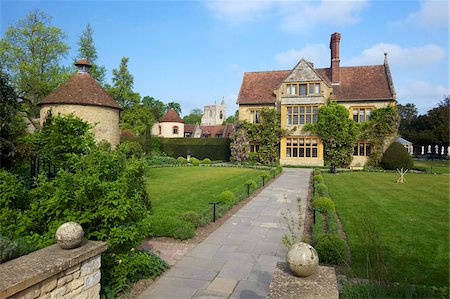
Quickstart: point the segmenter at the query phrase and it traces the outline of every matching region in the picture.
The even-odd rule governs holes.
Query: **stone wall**
[[[46,104],[41,106],[40,115],[40,121],[42,125],[49,110],[51,109],[53,115],[57,115],[59,113],[65,115],[72,113],[82,119],[95,126],[92,130],[93,133],[97,142],[104,140],[108,141],[111,145],[113,149],[120,143],[119,113],[119,109],[101,106],[82,105],[60,104]]]
[[[77,248],[69,250],[62,249],[56,244],[10,261],[0,265],[0,299],[7,298],[100,298],[100,279],[101,253],[106,250],[106,244],[102,242],[90,241],[85,241],[83,245]]]

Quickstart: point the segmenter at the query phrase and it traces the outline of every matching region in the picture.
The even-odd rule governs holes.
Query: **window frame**
[[[173,125],[172,130],[173,135],[179,135],[179,127],[178,126],[174,126]]]
[[[262,109],[258,108],[259,109],[249,109],[249,122],[254,124],[256,123],[260,123],[262,122],[261,117],[261,113]]]
[[[258,152],[260,148],[260,144],[257,142],[249,142],[249,152],[252,153],[256,153]]]
[[[368,157],[370,156],[371,152],[371,146],[370,142],[364,141],[357,141],[355,144],[353,151],[353,156]],[[361,154],[361,146],[363,146],[363,154]]]
[[[315,136],[299,137],[289,136],[291,137],[286,137],[286,158],[297,159],[319,159],[319,148],[320,138]]]
[[[294,83],[285,83],[284,94],[290,96],[309,96],[320,95],[321,93],[322,86],[321,82],[296,82]],[[300,92],[302,86],[306,86],[303,94]],[[318,91],[316,94],[316,87],[318,84]],[[311,90],[311,86],[313,86],[312,90],[315,92],[310,92]]]
[[[318,111],[321,105],[317,104],[312,104],[308,105],[286,105],[286,125],[298,125],[313,124],[317,122],[318,118]],[[307,111],[309,107],[309,112]],[[309,118],[309,122],[307,121]]]
[[[361,123],[369,121],[372,113],[375,109],[375,107],[371,106],[351,106],[350,109],[350,115],[354,122]],[[361,117],[362,115],[363,116],[363,120],[361,122]],[[355,115],[358,118],[356,119],[355,120]],[[367,113],[367,111],[368,110],[371,112]],[[357,113],[356,115],[355,113],[355,109]],[[361,116],[361,110],[363,113]]]

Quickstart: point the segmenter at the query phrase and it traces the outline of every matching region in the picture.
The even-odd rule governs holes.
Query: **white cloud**
[[[309,2],[303,1],[299,3],[295,1],[291,2],[282,2],[281,6],[282,22],[282,28],[288,31],[306,32],[320,24],[327,24],[344,26],[347,25],[352,25],[360,21],[359,13],[369,4],[368,0],[362,0],[358,1],[321,1]]]
[[[445,51],[441,47],[434,44],[430,44],[418,47],[402,47],[396,44],[380,43],[362,51],[361,55],[350,59],[348,61],[344,61],[343,65],[364,65],[379,64],[383,63],[384,53],[388,53],[389,64],[400,68],[411,68],[427,66],[433,63],[435,63],[443,59],[445,55]]]
[[[313,0],[293,1],[263,0],[205,0],[206,7],[217,17],[231,24],[237,24],[252,21],[259,20],[265,17],[274,17],[280,20],[281,27],[287,31],[293,31],[304,32],[309,30],[320,24],[343,25],[352,25],[360,21],[359,13],[368,6],[369,0],[345,1],[331,0],[311,1]]]
[[[275,59],[281,67],[286,67],[291,68],[296,65],[301,58],[304,58],[308,61],[313,62],[315,67],[322,67],[328,65],[330,60],[329,55],[329,51],[327,47],[323,44],[313,44],[311,45],[307,45],[303,48],[299,50],[292,49],[276,54]]]
[[[419,10],[408,15],[406,19],[395,22],[392,23],[395,25],[410,25],[431,27],[432,26],[448,26],[449,18],[449,5],[448,1],[438,0],[426,0],[421,2],[421,6]]]
[[[426,113],[429,110],[433,108],[442,100],[444,96],[450,94],[450,88],[439,84],[431,84],[427,82],[419,80],[410,80],[396,87],[397,94],[397,98],[399,102],[404,104],[409,103],[415,103],[418,109],[420,114]]]

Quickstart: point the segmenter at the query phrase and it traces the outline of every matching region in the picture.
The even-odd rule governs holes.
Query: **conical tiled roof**
[[[79,71],[73,75],[44,99],[38,105],[49,104],[70,104],[87,105],[111,107],[111,108],[122,109],[118,103],[109,95],[105,91],[89,73],[85,71]],[[77,66],[90,66],[90,64],[85,58],[76,63]]]
[[[164,115],[160,121],[161,122],[173,122],[184,123],[184,122],[180,117],[177,112],[173,109],[169,109],[165,115]]]

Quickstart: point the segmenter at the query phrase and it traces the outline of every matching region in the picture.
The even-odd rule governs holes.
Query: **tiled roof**
[[[106,93],[93,77],[89,73],[83,72],[77,72],[40,102],[39,105],[48,104],[74,104],[85,105],[104,106],[119,109],[121,109],[120,105],[112,97]]]
[[[177,112],[173,109],[169,109],[165,115],[164,115],[160,121],[161,122],[173,122],[184,123],[184,122],[180,117]]]
[[[332,98],[338,100],[363,100],[392,99],[394,96],[391,90],[387,73],[384,65],[376,65],[373,66],[340,67],[340,85],[332,85],[333,91]],[[277,98],[273,92],[284,80],[291,72],[290,70],[285,71],[248,72],[244,73],[244,76],[237,102],[239,104],[274,104]],[[314,70],[320,75],[327,84],[331,85],[331,68],[323,68]]]
[[[237,101],[238,104],[271,104],[275,103],[276,99],[274,92],[278,87],[281,83],[291,72],[290,70],[286,71],[277,71],[255,72],[245,72]]]
[[[187,133],[193,133],[193,132],[195,128],[196,124],[185,124],[184,127],[184,132]]]
[[[205,134],[210,135],[211,138],[214,138],[219,134],[223,136],[225,125],[207,125],[203,126],[199,126],[202,130],[202,134]]]

